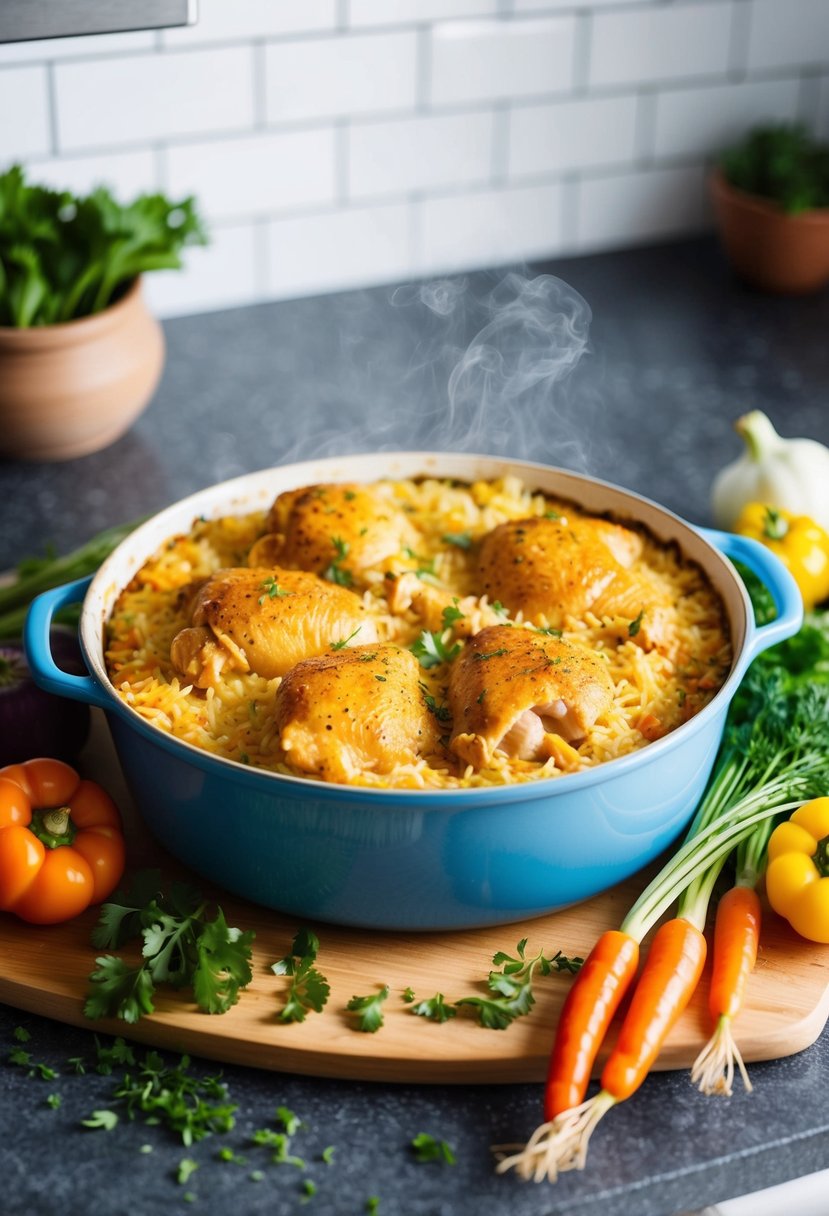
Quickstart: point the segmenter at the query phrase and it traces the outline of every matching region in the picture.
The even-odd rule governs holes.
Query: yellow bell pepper
[[[801,592],[805,608],[809,610],[829,596],[829,533],[808,516],[796,515],[760,502],[747,503],[738,518],[734,529],[738,534],[759,540],[780,558],[793,576]]]
[[[766,877],[766,891],[772,908],[787,920],[799,935],[811,941],[829,943],[829,797],[819,797],[802,805],[785,821],[775,828],[769,841]]]

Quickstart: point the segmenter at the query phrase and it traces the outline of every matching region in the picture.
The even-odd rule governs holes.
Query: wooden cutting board
[[[519,924],[453,933],[409,934],[348,929],[322,924],[311,925],[321,941],[318,966],[331,984],[331,996],[322,1014],[310,1013],[303,1023],[284,1024],[278,1020],[289,981],[273,974],[270,965],[288,953],[299,922],[215,891],[230,924],[255,931],[253,981],[227,1015],[211,1016],[197,1011],[184,992],[160,991],[154,1014],[131,1026],[115,1019],[90,1022],[83,1014],[84,995],[96,953],[89,939],[98,914],[94,909],[66,925],[37,928],[0,912],[0,1002],[64,1022],[219,1061],[316,1076],[406,1082],[493,1083],[543,1080],[558,1014],[572,979],[567,974],[539,978],[533,987],[538,1001],[530,1015],[517,1020],[505,1032],[484,1029],[466,1015],[440,1025],[412,1015],[401,994],[410,986],[420,1000],[442,991],[447,1001],[484,992],[493,954],[527,938],[527,955],[542,950],[584,956],[603,929],[616,926],[643,886],[642,878],[634,878],[580,906]],[[746,1061],[776,1058],[802,1050],[817,1039],[829,1015],[829,949],[801,941],[782,920],[766,909],[760,955],[737,1026],[737,1037]],[[125,813],[131,868],[158,864],[167,876],[187,877],[207,892],[206,883],[183,872],[150,840],[131,803],[102,717],[97,716],[81,768],[107,786]],[[689,1067],[709,1033],[704,983],[672,1033],[655,1067],[669,1070]],[[344,1007],[352,996],[375,992],[387,983],[391,991],[384,1007],[385,1024],[376,1034],[361,1033]]]

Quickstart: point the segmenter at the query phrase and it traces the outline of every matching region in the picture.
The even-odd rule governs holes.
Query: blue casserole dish
[[[526,919],[581,901],[623,880],[659,855],[685,828],[706,784],[721,738],[728,706],[750,661],[763,650],[797,632],[803,607],[795,581],[767,548],[744,538],[694,527],[654,503],[613,485],[555,468],[491,457],[413,452],[341,457],[260,471],[202,491],[166,509],[142,525],[118,547],[93,578],[47,592],[32,604],[26,626],[26,649],[36,682],[46,689],[104,709],[129,788],[151,832],[170,853],[217,885],[255,902],[299,917],[378,929],[430,930],[480,926]],[[103,664],[103,632],[117,596],[145,561],[168,537],[189,529],[194,519],[266,509],[278,492],[316,482],[435,476],[472,480],[515,474],[536,489],[576,502],[589,512],[641,523],[660,541],[677,544],[686,559],[697,563],[723,598],[735,657],[727,681],[707,707],[674,732],[639,751],[585,771],[533,783],[493,788],[434,791],[360,789],[261,771],[208,754],[153,727],[125,704],[112,688]],[[57,668],[49,648],[50,624],[59,607],[83,600],[80,639],[89,675],[70,675]],[[746,563],[771,590],[779,613],[773,623],[757,629],[744,586],[729,558]]]

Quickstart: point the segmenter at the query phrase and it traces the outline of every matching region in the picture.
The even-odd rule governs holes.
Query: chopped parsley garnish
[[[409,648],[418,660],[422,668],[429,669],[442,663],[451,662],[460,652],[463,645],[459,642],[449,645],[450,630],[448,628],[440,631],[422,631],[419,637]],[[443,611],[451,611],[450,608]]]
[[[563,633],[561,629],[549,627],[539,627],[535,627],[537,632],[554,638],[561,638]]]
[[[508,654],[508,648],[502,647],[490,652],[473,652],[473,660],[484,661],[491,659],[491,658]]]
[[[143,939],[142,962],[133,967],[112,954],[96,958],[98,969],[91,974],[84,1014],[91,1019],[116,1015],[131,1024],[154,1011],[153,997],[157,983],[170,983],[174,988],[191,987],[197,1007],[208,1013],[224,1013],[238,1000],[239,992],[252,981],[251,961],[254,933],[228,926],[221,908],[216,906],[213,918],[208,920],[208,905],[197,891],[181,882],[173,882],[168,893],[162,892],[160,871],[139,871],[127,893],[119,892],[101,907],[100,918],[92,934],[93,946],[119,948],[134,938]]]
[[[335,555],[331,563],[322,572],[322,577],[344,587],[350,587],[353,583],[353,576],[350,570],[343,567],[342,563],[348,555],[350,547],[348,542],[334,535],[331,539]]]
[[[360,631],[362,627],[359,624],[348,636],[335,642],[330,642],[330,649],[333,651],[338,651],[344,649],[348,644]]]
[[[472,535],[470,531],[465,531],[456,533],[446,533],[441,538],[443,542],[453,545],[464,550],[469,550],[472,544]]]
[[[631,621],[628,626],[628,633],[631,638],[637,636],[640,631],[644,614],[644,608],[639,613],[636,618]]]
[[[260,605],[267,599],[281,598],[295,594],[287,589],[279,587],[277,579],[273,576],[268,576],[260,585],[264,594],[259,596],[258,601]]]
[[[329,998],[330,988],[325,976],[314,966],[319,948],[319,940],[311,930],[303,928],[294,936],[291,953],[272,965],[271,970],[277,975],[290,976],[291,982],[286,1002],[280,1013],[280,1020],[286,1022],[303,1022],[309,1011],[321,1012]]]
[[[389,995],[389,986],[385,985],[377,993],[361,996],[354,995],[346,1004],[346,1011],[357,1014],[358,1028],[361,1032],[374,1033],[380,1029],[384,1023],[382,1007]]]
[[[86,1119],[81,1121],[81,1125],[91,1129],[99,1129],[107,1131],[111,1130],[118,1124],[119,1120],[118,1114],[110,1110],[96,1110]]]
[[[420,682],[419,686],[423,694],[427,709],[441,722],[449,721],[451,718],[451,712],[448,706],[443,702],[439,703],[434,695],[428,692],[426,685]]]

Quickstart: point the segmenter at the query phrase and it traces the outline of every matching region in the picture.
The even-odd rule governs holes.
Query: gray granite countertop
[[[535,266],[523,275],[505,272],[268,305],[167,321],[168,362],[158,394],[130,433],[105,452],[63,464],[0,463],[1,569],[52,542],[62,552],[103,527],[152,512],[198,488],[268,465],[325,454],[429,447],[527,457],[587,472],[644,493],[696,523],[708,523],[712,474],[740,450],[731,422],[747,408],[762,408],[785,435],[809,435],[829,444],[829,296],[784,301],[752,293],[733,282],[713,242],[704,240]],[[684,1073],[657,1073],[595,1133],[588,1170],[540,1187],[493,1176],[489,1144],[523,1139],[539,1118],[540,1086],[447,1087],[334,1082],[227,1067],[224,1076],[237,1109],[235,1130],[185,1149],[162,1129],[122,1121],[114,1133],[85,1130],[79,1123],[93,1110],[113,1106],[113,1077],[72,1073],[70,1057],[94,1058],[93,1035],[0,1006],[0,1051],[7,1057],[17,1025],[29,1030],[31,1056],[61,1074],[48,1081],[8,1064],[0,1067],[0,1211],[6,1216],[92,1212],[144,1216],[171,1209],[217,1214],[359,1216],[376,1195],[381,1216],[469,1216],[498,1206],[517,1216],[667,1216],[824,1168],[829,1144],[825,1091],[829,1034],[801,1054],[751,1068],[756,1090],[722,1102],[697,1095]],[[271,1124],[278,1104],[292,1109],[304,1120],[293,1146],[307,1162],[306,1175],[286,1166],[266,1166],[261,1182],[249,1176],[261,1164],[247,1144],[252,1129]],[[421,1130],[447,1140],[458,1154],[455,1166],[415,1163],[408,1145]],[[187,1186],[176,1183],[177,1164],[187,1156],[201,1165]],[[245,1167],[216,1161],[220,1144],[247,1155]],[[303,1176],[314,1178],[316,1195],[302,1195]],[[326,1145],[336,1146],[331,1166],[318,1160]],[[57,1110],[46,1102],[50,1092],[62,1096]]]

